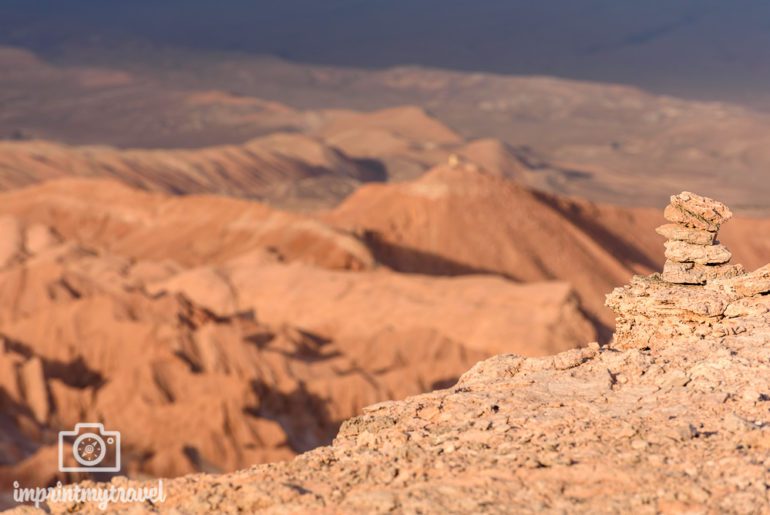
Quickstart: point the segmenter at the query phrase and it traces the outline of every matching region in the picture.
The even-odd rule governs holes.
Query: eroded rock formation
[[[344,423],[332,446],[315,449],[288,462],[257,466],[233,474],[188,476],[167,483],[169,497],[163,505],[143,508],[172,513],[246,512],[433,513],[565,512],[570,513],[762,513],[770,511],[770,417],[767,406],[770,395],[770,316],[766,294],[770,289],[770,265],[748,274],[709,280],[703,285],[673,284],[656,275],[634,278],[631,285],[612,292],[609,302],[618,312],[620,332],[607,348],[596,344],[544,358],[526,358],[506,353],[478,363],[452,388],[367,407],[362,415]],[[97,513],[96,506],[52,505],[54,514],[76,509]],[[112,484],[125,485],[130,481],[117,477]]]
[[[519,284],[492,275],[446,278],[403,275],[383,269],[355,236],[308,217],[273,210],[254,203],[214,197],[175,198],[135,191],[117,183],[83,180],[58,182],[0,195],[0,236],[0,506],[14,479],[33,487],[73,478],[57,471],[57,432],[82,421],[102,421],[109,429],[122,431],[124,474],[169,477],[195,472],[228,472],[256,463],[282,460],[331,441],[340,423],[370,404],[427,391],[454,383],[474,362],[501,351],[544,356],[596,338],[594,327],[582,312],[571,286],[562,282]]]

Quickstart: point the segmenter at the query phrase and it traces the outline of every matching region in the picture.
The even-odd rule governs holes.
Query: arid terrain
[[[662,96],[625,85],[402,65],[377,69],[298,63],[271,56],[139,43],[129,38],[103,45],[72,42],[44,53],[10,45],[40,29],[32,27],[0,37],[0,101],[0,509],[12,507],[11,487],[101,480],[125,485],[163,477],[169,486],[167,505],[135,507],[179,512],[524,512],[768,512],[767,362],[770,241],[770,115],[751,106]],[[122,474],[60,472],[58,433],[86,420],[122,433]],[[91,510],[93,506],[57,505],[52,512]]]
[[[139,191],[109,180],[65,179],[2,194],[0,204],[2,309],[4,438],[0,475],[45,484],[56,476],[56,431],[81,419],[97,419],[126,433],[123,444],[128,473],[173,476],[198,470],[230,470],[263,461],[275,461],[330,441],[340,422],[373,402],[402,397],[451,383],[475,361],[502,351],[544,356],[596,338],[597,328],[584,313],[572,287],[564,281],[517,282],[495,274],[450,276],[401,274],[378,261],[364,240],[355,234],[310,217],[279,211],[251,202],[220,197],[175,197]]]
[[[287,462],[264,465],[225,475],[194,475],[169,482],[166,503],[142,509],[185,513],[288,512],[309,511],[359,513],[422,512],[426,513],[517,512],[753,513],[766,511],[770,505],[767,489],[769,439],[766,404],[770,387],[766,372],[770,339],[769,306],[770,266],[734,275],[735,265],[712,265],[713,279],[690,285],[658,273],[634,277],[630,285],[615,289],[606,299],[623,327],[609,346],[592,345],[543,358],[529,358],[504,353],[476,364],[448,389],[365,407],[363,414],[344,422],[332,446],[318,448]],[[683,223],[678,237],[695,238],[705,214],[715,230],[732,215],[728,210],[702,209],[684,194],[681,212],[698,214]],[[76,509],[96,514],[97,506],[66,504],[48,506],[57,514]],[[691,253],[719,247],[692,243]],[[120,477],[111,484],[126,486],[126,479]],[[127,513],[131,506],[113,507]],[[681,259],[698,259],[694,253]]]
[[[53,180],[0,194],[0,281],[4,425],[0,475],[5,483],[20,478],[34,485],[67,478],[56,471],[56,432],[81,420],[99,420],[124,433],[125,473],[169,477],[198,471],[225,472],[260,462],[281,460],[330,442],[342,421],[359,413],[364,406],[448,386],[477,361],[503,352],[538,357],[610,339],[614,316],[603,305],[603,294],[635,274],[661,269],[661,238],[651,229],[663,221],[658,212],[610,207],[533,192],[507,179],[466,164],[440,166],[415,181],[363,187],[335,209],[310,215],[286,212],[251,201],[204,195],[175,196],[138,190],[111,180],[73,178]],[[754,268],[767,253],[767,240],[750,238],[770,222],[738,218],[724,237],[737,257]]]

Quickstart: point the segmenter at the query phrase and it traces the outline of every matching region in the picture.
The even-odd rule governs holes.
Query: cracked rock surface
[[[169,499],[156,510],[181,513],[260,511],[282,513],[315,510],[350,513],[423,512],[427,513],[519,511],[674,513],[687,511],[751,513],[770,509],[767,488],[770,464],[770,373],[770,325],[760,329],[719,338],[678,337],[667,345],[649,349],[585,348],[546,358],[523,358],[513,355],[500,355],[477,364],[453,388],[367,407],[363,415],[345,422],[332,446],[316,449],[289,462],[258,466],[229,475],[194,475],[168,482]],[[59,514],[74,506],[53,505],[52,510]],[[116,507],[116,511],[131,513],[131,507]],[[96,514],[97,508],[79,507]]]

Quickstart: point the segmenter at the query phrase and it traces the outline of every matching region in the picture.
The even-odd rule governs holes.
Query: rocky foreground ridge
[[[186,513],[257,511],[280,513],[307,511],[356,513],[363,512],[517,512],[750,513],[770,511],[770,373],[770,281],[767,267],[748,274],[706,279],[703,284],[682,284],[665,281],[660,274],[637,278],[608,296],[608,303],[618,314],[618,334],[609,346],[592,345],[545,358],[525,358],[506,353],[478,363],[451,388],[365,408],[363,414],[344,423],[333,445],[316,449],[287,462],[258,466],[228,475],[193,475],[167,482],[168,498],[162,506],[143,506],[140,510]],[[719,206],[712,200],[686,194],[680,212],[700,215]],[[53,505],[53,513],[77,509],[97,511],[96,507]],[[133,513],[138,507],[117,506],[115,510]]]

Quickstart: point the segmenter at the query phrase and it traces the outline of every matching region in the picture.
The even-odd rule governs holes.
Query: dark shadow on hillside
[[[469,265],[432,253],[396,244],[385,240],[377,231],[365,230],[360,236],[378,262],[397,272],[438,276],[456,276],[477,274],[484,275],[496,275],[515,282],[522,282],[512,275]]]
[[[639,264],[654,270],[660,265],[639,249],[632,243],[612,232],[592,218],[584,215],[577,205],[573,204],[566,205],[555,200],[555,197],[547,193],[532,191],[538,200],[553,208],[573,224],[578,226],[603,248],[612,253],[624,266],[628,267],[635,264]]]
[[[7,337],[0,334],[0,341],[4,341],[7,351],[15,353],[28,360],[37,356],[41,360],[43,367],[44,375],[46,379],[57,379],[71,387],[81,389],[91,387],[99,388],[105,383],[105,379],[98,371],[90,369],[84,360],[82,356],[78,356],[71,361],[65,361],[49,359],[45,357],[36,355],[30,346],[22,342]]]
[[[427,391],[433,391],[451,388],[451,387],[455,386],[459,379],[458,375],[457,376],[450,377],[435,381],[432,383]]]
[[[578,309],[585,318],[589,320],[596,330],[597,334],[597,342],[601,345],[606,345],[611,341],[614,334],[614,329],[604,323],[596,316],[584,309],[581,299]]]
[[[388,242],[377,231],[367,230],[362,233],[361,237],[378,262],[398,272],[436,276],[445,276],[454,277],[466,275],[492,275],[504,278],[513,282],[522,283],[520,279],[501,272],[467,265],[439,255]],[[582,300],[578,294],[580,312],[592,323],[596,330],[599,343],[606,344],[612,339],[613,329],[602,322],[598,317],[584,309]],[[596,237],[612,238],[617,245],[617,238],[606,231],[603,236],[599,234],[602,228],[598,226]],[[540,267],[546,272],[545,267]],[[558,280],[555,276],[551,278]]]
[[[358,158],[353,160],[362,172],[358,178],[363,182],[384,182],[388,180],[388,174],[386,166],[379,160],[366,158]]]
[[[273,420],[280,425],[287,437],[287,443],[294,452],[303,453],[320,446],[329,445],[337,433],[342,421],[332,419],[327,405],[328,401],[308,391],[304,384],[300,383],[294,391],[287,393],[277,391],[261,380],[253,380],[251,386],[259,401],[259,405],[244,410],[247,415]]]
[[[295,328],[293,334],[281,334],[268,331],[262,331],[244,336],[244,341],[256,347],[264,352],[275,352],[293,360],[298,360],[307,363],[313,363],[332,359],[340,356],[341,352],[333,348],[331,339],[322,336],[308,331]],[[287,338],[291,344],[290,348],[273,345],[279,337]]]

